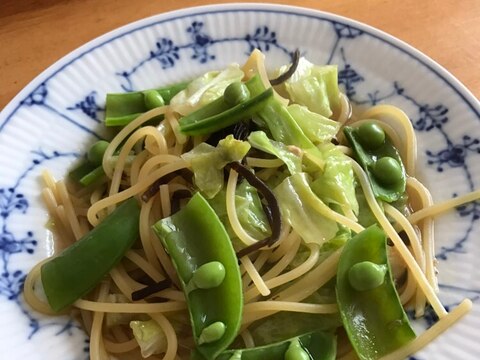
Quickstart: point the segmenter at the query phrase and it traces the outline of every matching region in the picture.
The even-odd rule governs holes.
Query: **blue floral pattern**
[[[338,78],[344,91],[351,101],[359,105],[375,105],[383,101],[400,99],[411,104],[415,110],[411,121],[417,132],[434,132],[444,139],[443,148],[426,150],[427,166],[439,172],[447,172],[453,169],[462,169],[470,190],[474,189],[474,183],[467,159],[480,153],[480,140],[467,133],[458,139],[452,138],[445,129],[450,120],[449,108],[443,103],[424,103],[412,96],[399,80],[392,82],[390,88],[365,90],[367,76],[349,59],[348,46],[349,42],[372,35],[363,30],[341,22],[320,18],[319,20],[330,24],[334,40],[327,57],[327,63],[337,63],[339,67]],[[79,155],[74,152],[39,149],[31,153],[31,161],[12,185],[0,188],[0,297],[15,303],[28,320],[30,329],[29,339],[44,328],[51,327],[58,329],[57,334],[72,334],[80,328],[71,320],[42,320],[25,307],[20,297],[26,274],[22,269],[16,268],[11,260],[19,254],[34,254],[38,244],[34,229],[20,234],[14,232],[9,225],[11,219],[18,214],[29,216],[29,201],[20,190],[22,182],[37,166],[62,157],[75,157]],[[249,32],[233,36],[217,37],[209,33],[206,21],[200,16],[193,16],[188,26],[184,27],[187,41],[182,43],[166,36],[157,38],[151,45],[150,50],[144,53],[139,61],[113,73],[124,91],[133,91],[137,89],[135,76],[146,64],[151,63],[160,70],[167,71],[177,66],[182,59],[189,59],[200,64],[204,64],[219,58],[219,44],[234,42],[244,46],[246,55],[256,48],[264,52],[280,51],[287,61],[296,47],[282,42],[283,28],[275,29],[265,23],[254,26]],[[34,107],[45,110],[97,139],[103,138],[93,129],[101,120],[105,110],[96,90],[86,92],[82,97],[63,108],[54,105],[50,100],[49,82],[54,75],[41,83],[24,98],[0,126],[0,134],[15,112],[24,107]],[[466,252],[465,246],[480,215],[480,201],[457,207],[458,216],[468,220],[468,225],[451,246],[442,246],[437,256],[439,260],[446,260],[451,253],[462,254]],[[441,289],[467,294],[474,302],[480,297],[480,291],[458,288],[442,283]],[[428,312],[424,320],[427,327],[437,321],[432,312]],[[88,121],[77,119],[77,114],[87,115]],[[85,341],[84,353],[88,353],[88,340]],[[305,49],[300,49],[302,54],[309,55]],[[421,360],[417,356],[409,360]]]

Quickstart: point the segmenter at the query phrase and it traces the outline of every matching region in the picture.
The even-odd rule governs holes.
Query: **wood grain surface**
[[[14,96],[36,76],[57,60],[76,48],[102,34],[133,21],[156,14],[182,8],[230,1],[195,0],[0,0],[0,110],[4,107]],[[380,29],[410,44],[429,56],[453,74],[478,98],[480,97],[480,0],[320,0],[301,0],[279,1],[270,0],[268,2],[313,8],[345,16],[365,23]]]

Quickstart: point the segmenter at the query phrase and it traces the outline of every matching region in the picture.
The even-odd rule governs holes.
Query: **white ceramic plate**
[[[370,27],[341,17],[306,9],[269,5],[222,5],[188,9],[147,18],[109,33],[81,47],[50,67],[29,84],[0,114],[0,339],[2,359],[88,359],[88,339],[75,323],[66,318],[46,318],[32,311],[22,302],[21,289],[25,275],[32,266],[51,252],[52,243],[45,225],[48,216],[40,200],[39,174],[43,168],[50,168],[58,178],[95,137],[101,136],[100,123],[106,93],[148,88],[191,78],[208,70],[223,67],[232,62],[242,62],[253,48],[258,47],[267,55],[268,65],[272,67],[288,62],[290,53],[297,48],[314,63],[338,63],[340,81],[347,95],[357,104],[369,105],[384,102],[397,105],[408,113],[418,134],[420,175],[432,192],[435,200],[447,199],[480,187],[480,104],[457,80],[433,61],[397,39]],[[480,278],[475,261],[480,255],[480,203],[476,202],[437,220],[436,233],[442,301],[450,308],[467,296],[477,303],[480,296]],[[479,359],[480,311],[477,305],[464,320],[419,354],[414,359]],[[419,325],[429,326],[434,320],[430,313]]]

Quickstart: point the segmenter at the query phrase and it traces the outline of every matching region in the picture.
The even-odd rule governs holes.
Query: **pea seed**
[[[193,275],[192,280],[196,287],[202,289],[207,289],[214,288],[220,285],[223,281],[225,277],[225,268],[221,262],[216,261],[212,261],[201,266],[196,270],[194,271]]]
[[[242,352],[241,350],[237,350],[237,352],[236,350],[228,360],[241,360],[242,356]]]
[[[153,109],[159,107],[161,107],[165,105],[164,99],[162,97],[157,91],[153,90],[145,90],[147,91],[143,91],[144,99],[144,103],[148,110]]]
[[[369,121],[368,123],[365,123],[358,127],[358,133],[359,139],[362,145],[366,148],[372,150],[376,149],[383,145],[385,141],[385,133],[383,129],[378,125]]]
[[[398,161],[391,157],[384,157],[379,159],[374,163],[372,168],[374,176],[382,183],[386,185],[392,185],[398,182],[402,179],[403,175],[402,169]]]
[[[224,92],[224,100],[229,106],[234,106],[246,101],[250,98],[250,93],[246,85],[241,82],[237,81],[232,83],[228,85]]]
[[[93,164],[98,166],[102,164],[104,154],[106,150],[109,145],[109,142],[102,140],[100,140],[92,145],[89,150],[87,156],[88,160]]]
[[[284,360],[311,360],[311,358],[308,352],[303,348],[297,338],[290,343],[290,344],[284,356]]]
[[[216,341],[222,338],[225,333],[226,329],[226,327],[224,323],[220,321],[217,321],[208,326],[203,329],[198,339],[198,344],[201,345],[205,343],[211,343]]]
[[[371,290],[383,284],[386,272],[387,272],[387,266],[384,264],[376,264],[372,262],[367,261],[357,263],[351,267],[348,273],[349,282],[352,287],[358,291],[364,291]]]

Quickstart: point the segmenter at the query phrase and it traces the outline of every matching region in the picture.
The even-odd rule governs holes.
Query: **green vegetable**
[[[230,240],[223,225],[214,211],[200,193],[196,193],[185,207],[170,217],[158,221],[153,227],[155,232],[170,255],[184,289],[191,320],[194,339],[199,352],[208,359],[213,359],[230,345],[236,336],[240,325],[243,305],[243,299],[241,279],[236,256]],[[194,274],[202,265],[216,261],[222,264],[225,269],[225,278],[217,287],[188,291],[187,287],[189,282],[194,278]],[[210,342],[209,329],[206,334],[202,332],[216,322],[222,322],[225,327],[225,333],[217,340]],[[220,327],[217,323],[214,328]]]
[[[225,277],[225,268],[221,262],[216,261],[212,261],[201,266],[195,270],[192,277],[191,282],[197,288],[204,289],[208,289],[216,287],[220,285],[223,281]]]
[[[218,321],[206,327],[202,330],[198,339],[198,345],[207,344],[215,342],[219,340],[224,336],[226,329],[226,327],[224,323],[220,321]]]
[[[234,82],[229,85],[225,90],[224,95],[224,100],[229,106],[234,106],[246,101],[250,98],[250,93],[247,86],[239,81],[238,82]]]
[[[318,144],[331,141],[338,131],[340,127],[340,123],[314,112],[310,111],[307,107],[296,104],[287,107],[288,111],[295,121],[300,127],[304,133],[314,144]]]
[[[144,96],[144,103],[146,108],[150,110],[155,108],[164,106],[165,102],[163,98],[159,92],[154,90],[147,90],[143,92]]]
[[[339,313],[329,314],[314,314],[286,312],[280,312],[263,319],[259,320],[252,324],[249,328],[256,345],[266,345],[284,340],[302,334],[314,331],[332,331],[342,325]],[[310,298],[304,300],[307,302],[312,303],[331,303],[336,301],[335,296],[335,292],[332,288],[332,296],[323,297],[316,294]]]
[[[378,359],[413,340],[415,336],[395,289],[387,256],[386,245],[386,237],[383,231],[375,225],[373,225],[355,236],[346,243],[339,261],[337,275],[337,301],[345,330],[360,360],[371,360]],[[374,270],[375,274],[367,277],[374,281],[368,285],[364,280],[353,279],[356,285],[361,285],[359,290],[352,286],[351,279],[357,271],[364,271],[362,263],[369,262],[386,269],[386,273],[382,277],[383,269]]]
[[[221,71],[211,71],[206,73],[190,82],[186,88],[180,92],[172,99],[170,103],[172,110],[184,116],[200,109],[208,104],[220,99],[223,103],[223,97],[225,90],[231,83],[240,81],[245,76],[238,64],[231,64],[228,67]]]
[[[76,182],[78,182],[84,177],[91,172],[95,170],[98,166],[93,164],[87,160],[84,160],[77,166],[71,170],[70,171],[68,175],[70,179]]]
[[[41,266],[41,279],[48,302],[52,309],[57,312],[64,309],[93,289],[112,268],[116,265],[138,237],[138,227],[140,210],[137,201],[133,198],[126,201],[119,206],[98,225],[86,235],[58,255]]]
[[[314,65],[302,57],[299,61],[296,71],[284,84],[286,90],[289,94],[291,100],[295,103],[306,106],[311,111],[317,113],[328,118],[332,115],[334,109],[338,108],[340,99],[338,83],[337,67],[332,65],[322,66]]]
[[[143,358],[146,358],[150,356],[155,354],[159,354],[165,352],[167,348],[167,340],[165,335],[162,329],[155,320],[149,320],[145,321],[131,321],[129,325],[133,332],[134,337],[140,347],[141,353]]]
[[[172,97],[185,88],[188,83],[179,83],[170,86],[152,90],[124,93],[113,93],[107,94],[106,101],[105,125],[108,127],[113,126],[124,126],[137,117],[150,109],[154,105],[151,101],[153,96],[153,92],[157,93],[159,97],[163,100],[165,104],[169,104]],[[149,100],[145,99],[149,96]]]
[[[257,239],[261,239],[265,238],[271,234],[269,224],[264,212],[261,200],[256,189],[250,185],[247,181],[242,180],[235,190],[235,207],[240,224],[249,235]],[[225,226],[231,238],[236,236],[230,226],[226,209],[226,201],[225,192],[223,189],[214,197],[208,201]]]
[[[386,136],[384,130],[378,125],[374,123],[365,123],[358,127],[358,136],[361,143],[365,148],[374,150],[378,148],[384,144]]]
[[[394,185],[398,182],[402,181],[404,175],[402,171],[402,167],[398,161],[391,157],[387,156],[379,159],[373,164],[372,168],[372,172],[379,182],[385,185]]]
[[[344,131],[345,135],[353,149],[357,160],[366,172],[372,187],[373,192],[378,199],[388,202],[393,202],[399,199],[404,195],[406,186],[406,176],[404,167],[400,156],[397,149],[393,145],[387,137],[381,146],[374,149],[364,147],[362,141],[359,136],[359,129],[345,126]],[[390,160],[381,160],[386,157],[395,160],[395,164]],[[377,165],[377,160],[381,161]]]
[[[351,163],[351,159],[343,153],[334,145],[329,143],[318,146],[324,160],[324,170],[313,173],[314,180],[311,186],[314,193],[324,202],[330,206],[333,204],[339,205],[343,213],[345,213],[350,210],[357,214],[359,210],[359,206],[355,194],[355,179]]]
[[[311,360],[310,354],[303,348],[298,338],[291,341],[289,346],[284,356],[284,360]]]
[[[234,124],[239,121],[253,116],[265,106],[269,99],[273,97],[273,91],[270,87],[262,93],[252,98],[221,112],[212,115],[208,117],[202,117],[206,109],[201,109],[184,117],[179,120],[180,130],[187,135],[200,135],[209,134]],[[220,108],[219,104],[215,102],[208,105],[208,106],[213,108],[217,106]],[[220,99],[223,103],[224,99]]]
[[[102,164],[104,154],[106,150],[110,143],[104,140],[100,140],[93,144],[89,149],[87,156],[88,161],[97,166]]]
[[[348,276],[350,284],[354,289],[358,291],[362,291],[371,290],[383,284],[387,268],[385,264],[378,265],[369,261],[365,261],[354,264],[348,272]]]
[[[272,344],[252,348],[238,349],[234,349],[225,351],[218,356],[215,360],[234,360],[238,359],[245,360],[301,360],[305,359],[324,360],[334,360],[336,357],[336,339],[333,334],[318,331],[298,336]],[[205,359],[197,352],[193,352],[191,360],[200,360]]]
[[[248,142],[255,148],[271,154],[282,160],[285,164],[289,170],[290,174],[298,173],[302,171],[302,163],[301,158],[296,155],[287,149],[287,146],[283,143],[274,141],[268,138],[266,134],[262,131],[256,131],[251,133],[248,138]]]
[[[88,186],[98,181],[104,177],[105,176],[105,172],[104,171],[103,166],[100,165],[79,179],[79,183],[84,186]]]
[[[337,232],[338,228],[336,222],[328,219],[321,215],[318,210],[327,207],[312,191],[306,173],[297,173],[284,180],[274,191],[281,208],[283,218],[287,220],[290,224],[306,243],[316,243],[320,246],[327,241],[333,238]]]
[[[223,187],[224,183],[223,167],[230,162],[242,160],[249,150],[251,145],[248,142],[237,140],[231,135],[230,135],[219,141],[218,145],[214,147],[206,143],[201,143],[190,151],[182,155],[182,158],[189,162],[194,173],[194,178],[195,184],[206,197],[210,199],[214,197]]]

